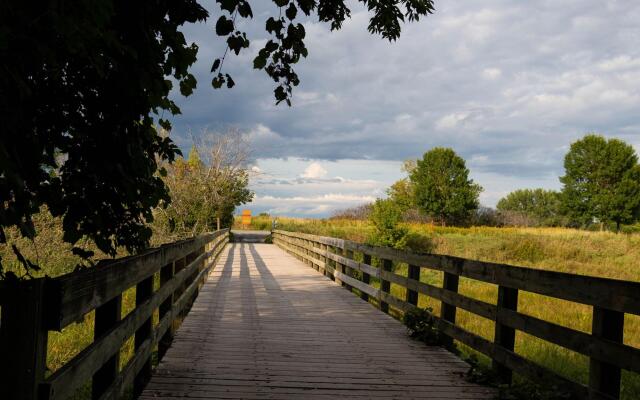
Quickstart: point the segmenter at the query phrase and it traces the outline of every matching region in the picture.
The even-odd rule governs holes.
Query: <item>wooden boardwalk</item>
[[[227,246],[165,356],[160,363],[140,399],[225,398],[306,398],[317,399],[353,398],[491,399],[495,394],[494,390],[467,382],[463,377],[469,366],[442,348],[426,346],[409,338],[400,323],[347,291],[274,245],[239,243]]]

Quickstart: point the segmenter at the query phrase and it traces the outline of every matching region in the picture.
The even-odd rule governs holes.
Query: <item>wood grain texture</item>
[[[332,398],[359,398],[490,399],[496,395],[492,389],[467,382],[463,377],[469,366],[442,348],[426,346],[409,338],[400,323],[342,288],[307,265],[273,245],[240,243],[228,246],[200,293],[191,310],[140,399],[223,398]]]

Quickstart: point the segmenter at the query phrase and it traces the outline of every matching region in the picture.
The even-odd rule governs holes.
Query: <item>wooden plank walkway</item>
[[[469,367],[452,354],[438,347],[430,347],[409,339],[402,324],[366,303],[274,245],[239,243],[227,246],[170,347],[140,399],[225,398],[302,398],[321,399],[350,398],[490,399],[496,395],[492,389],[466,382],[463,376]]]

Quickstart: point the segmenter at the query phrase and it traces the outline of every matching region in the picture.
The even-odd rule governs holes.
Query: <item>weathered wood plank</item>
[[[517,311],[518,305],[518,290],[516,289],[500,286],[498,292],[497,309],[494,338],[495,345],[503,348],[510,352],[514,351],[516,330],[507,324],[504,325],[501,311],[506,310]],[[506,366],[502,364],[497,360],[493,360],[492,367],[502,383],[511,384],[512,378],[512,371]]]
[[[38,399],[38,386],[44,378],[46,367],[46,353],[48,337],[44,322],[46,301],[45,294],[45,287],[50,279],[42,278],[22,282],[18,285],[5,287],[6,293],[2,309],[0,328],[0,354],[2,358],[0,365],[0,399],[15,399],[34,400]]]
[[[184,309],[189,303],[193,294],[197,288],[197,279],[185,290],[175,302],[173,307],[165,315],[159,322],[157,327],[153,329],[151,333],[140,345],[136,353],[118,376],[117,380],[105,391],[100,400],[117,400],[123,397],[126,392],[134,385],[136,377],[145,366],[148,359],[153,351],[153,347],[166,333],[171,327],[173,319],[182,314]],[[209,273],[209,271],[215,264],[219,255],[227,242],[223,241],[219,247],[210,251],[213,255],[213,259],[206,268],[201,271],[198,275],[198,279]]]
[[[50,329],[59,330],[78,319],[88,312],[98,307],[144,279],[159,271],[161,267],[179,259],[201,247],[206,243],[221,235],[227,234],[229,230],[224,230],[191,239],[166,245],[147,251],[143,254],[99,263],[95,267],[61,276],[54,279],[58,287],[59,292],[58,304],[51,304],[51,307],[56,306],[58,318],[51,323]]]
[[[616,399],[620,397],[621,370],[617,362],[612,364],[597,359],[592,357],[590,360],[589,385],[589,391],[606,395]],[[622,343],[624,330],[624,314],[619,312],[595,307],[593,308],[592,329],[592,333],[595,337],[608,340],[615,343]]]
[[[371,274],[368,272],[363,270],[362,282],[365,284],[369,285],[370,283]],[[370,265],[371,265],[372,261],[371,255],[367,254],[363,254],[363,264]],[[369,299],[368,294],[363,292],[361,295],[361,299],[368,301]],[[373,276],[379,277],[380,276],[380,272],[376,267],[376,275]]]
[[[121,319],[122,296],[120,295],[111,300],[95,310],[94,334],[94,341],[100,340],[102,336],[108,333]],[[92,399],[97,400],[104,392],[115,380],[119,371],[120,352],[116,352],[96,372],[93,376],[92,383]]]
[[[142,346],[147,340],[151,338],[152,332],[152,311],[136,330],[134,337],[134,352],[139,353]],[[134,378],[134,387],[133,392],[135,397],[139,396],[150,377],[152,368],[150,354],[143,362],[143,364]],[[153,296],[153,275],[140,282],[136,286],[136,308],[144,304]],[[199,260],[193,270],[197,270],[199,266]],[[162,299],[158,306],[166,300]]]
[[[43,382],[41,391],[45,397],[52,399],[59,398],[65,398],[94,374],[117,352],[125,341],[129,337],[147,321],[154,309],[158,308],[167,298],[171,294],[183,284],[193,271],[197,270],[199,262],[206,257],[221,252],[225,242],[221,242],[219,247],[212,249],[208,254],[203,254],[186,267],[177,273],[172,280],[162,287],[149,298],[138,304],[136,308],[93,343],[83,350],[75,357]],[[171,315],[178,315],[172,311]],[[180,308],[176,304],[174,308]]]
[[[390,281],[386,280],[381,276],[380,285],[380,310],[388,314],[389,310],[389,304],[384,300],[388,297],[383,295],[385,293],[390,293]],[[381,264],[381,272],[391,272],[393,267],[393,261],[389,259],[380,259]]]
[[[356,288],[365,293],[373,297],[379,297],[379,290],[371,286],[359,281],[356,279],[342,273],[338,271],[334,271],[334,275],[343,282],[347,283],[351,286]]]
[[[415,306],[419,305],[418,304],[418,292],[414,289],[405,286],[406,290],[406,302]],[[421,267],[414,265],[408,265],[408,279],[418,282],[420,281],[420,275]]]
[[[494,397],[495,391],[465,381],[462,377],[469,366],[441,348],[425,346],[408,338],[402,325],[329,280],[275,246],[263,244],[236,245],[228,247],[209,279],[200,290],[200,294],[141,398],[219,397],[242,398],[416,398],[489,399]],[[336,268],[333,272],[338,280],[367,289],[372,288]],[[303,250],[276,238],[275,242],[292,254],[308,256]],[[390,299],[393,307],[400,306],[403,301]]]

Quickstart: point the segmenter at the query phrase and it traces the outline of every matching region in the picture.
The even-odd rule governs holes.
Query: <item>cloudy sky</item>
[[[517,0],[436,0],[436,13],[417,23],[404,25],[402,36],[395,44],[369,34],[366,29],[370,15],[357,2],[348,1],[353,14],[340,32],[330,32],[327,25],[310,20],[305,23],[309,56],[296,67],[302,83],[295,89],[292,107],[274,105],[273,83],[263,71],[252,70],[252,60],[268,36],[263,30],[264,19],[278,11],[271,1],[252,1],[255,18],[242,24],[253,43],[248,51],[226,59],[223,72],[231,72],[237,87],[214,91],[209,84],[211,62],[225,51],[212,29],[220,12],[212,7],[210,22],[186,28],[186,37],[200,46],[199,60],[194,70],[199,82],[197,91],[187,99],[175,96],[184,113],[174,120],[173,138],[185,149],[202,131],[221,132],[233,127],[242,130],[252,143],[256,176],[251,183],[257,198],[247,208],[284,215],[328,216],[333,210],[367,202],[384,195],[385,188],[401,176],[401,160],[418,157],[434,146],[449,146],[466,159],[474,180],[485,188],[480,201],[490,207],[512,189],[528,187],[560,188],[558,177],[563,174],[562,161],[570,143],[590,131],[625,140],[640,149],[640,1],[568,0],[527,1]]]

